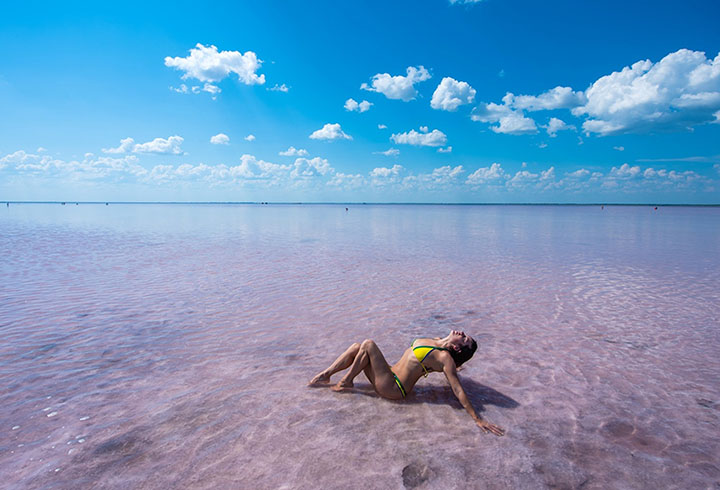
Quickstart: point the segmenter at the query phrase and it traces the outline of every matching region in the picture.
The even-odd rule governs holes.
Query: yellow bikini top
[[[413,347],[414,342],[410,344],[414,354],[422,367],[424,371],[424,377],[427,377],[429,373],[425,366],[424,367],[423,360],[434,350],[441,350],[448,351],[448,349],[440,347],[432,346],[419,346]]]

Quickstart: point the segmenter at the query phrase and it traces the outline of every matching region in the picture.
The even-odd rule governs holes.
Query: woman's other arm
[[[455,395],[461,404],[479,427],[487,433],[488,431],[498,436],[504,435],[505,431],[501,428],[482,419],[476,412],[465,392],[457,375],[457,370],[454,362],[448,354],[448,359],[444,363],[443,371],[447,378]]]

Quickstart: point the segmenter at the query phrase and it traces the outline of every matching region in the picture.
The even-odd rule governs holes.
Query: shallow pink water
[[[598,488],[713,488],[720,483],[720,208],[692,208],[517,206],[349,206],[329,206],[37,205],[0,208],[0,475],[6,488]],[[475,335],[481,348],[460,374],[471,399],[487,419],[508,429],[504,439],[482,434],[460,406],[440,373],[420,381],[413,395],[403,403],[377,399],[361,374],[355,394],[305,388],[306,381],[351,343],[373,337],[391,362],[396,360],[414,337],[444,335],[453,327]]]

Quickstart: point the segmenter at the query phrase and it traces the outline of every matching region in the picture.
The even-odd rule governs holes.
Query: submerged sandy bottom
[[[15,205],[0,215],[0,470],[5,488],[671,488],[715,488],[720,482],[720,209],[678,208],[498,207],[372,206],[272,206],[67,206]],[[483,434],[459,405],[440,373],[420,382],[406,402],[377,399],[362,374],[352,394],[305,388],[306,381],[351,343],[372,337],[393,363],[414,337],[444,335],[453,327],[475,335],[481,348],[459,375],[471,399],[486,418],[508,430],[504,438]]]

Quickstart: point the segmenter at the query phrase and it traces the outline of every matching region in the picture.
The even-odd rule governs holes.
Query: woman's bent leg
[[[354,343],[342,354],[326,369],[318,374],[309,382],[309,386],[320,384],[328,384],[333,373],[346,369],[351,366],[360,349],[360,343]]]
[[[378,394],[384,398],[395,399],[399,399],[403,397],[395,382],[394,376],[390,367],[377,345],[371,340],[365,340],[360,346],[359,350],[348,372],[333,389],[337,391],[352,387],[354,378],[363,370]]]

